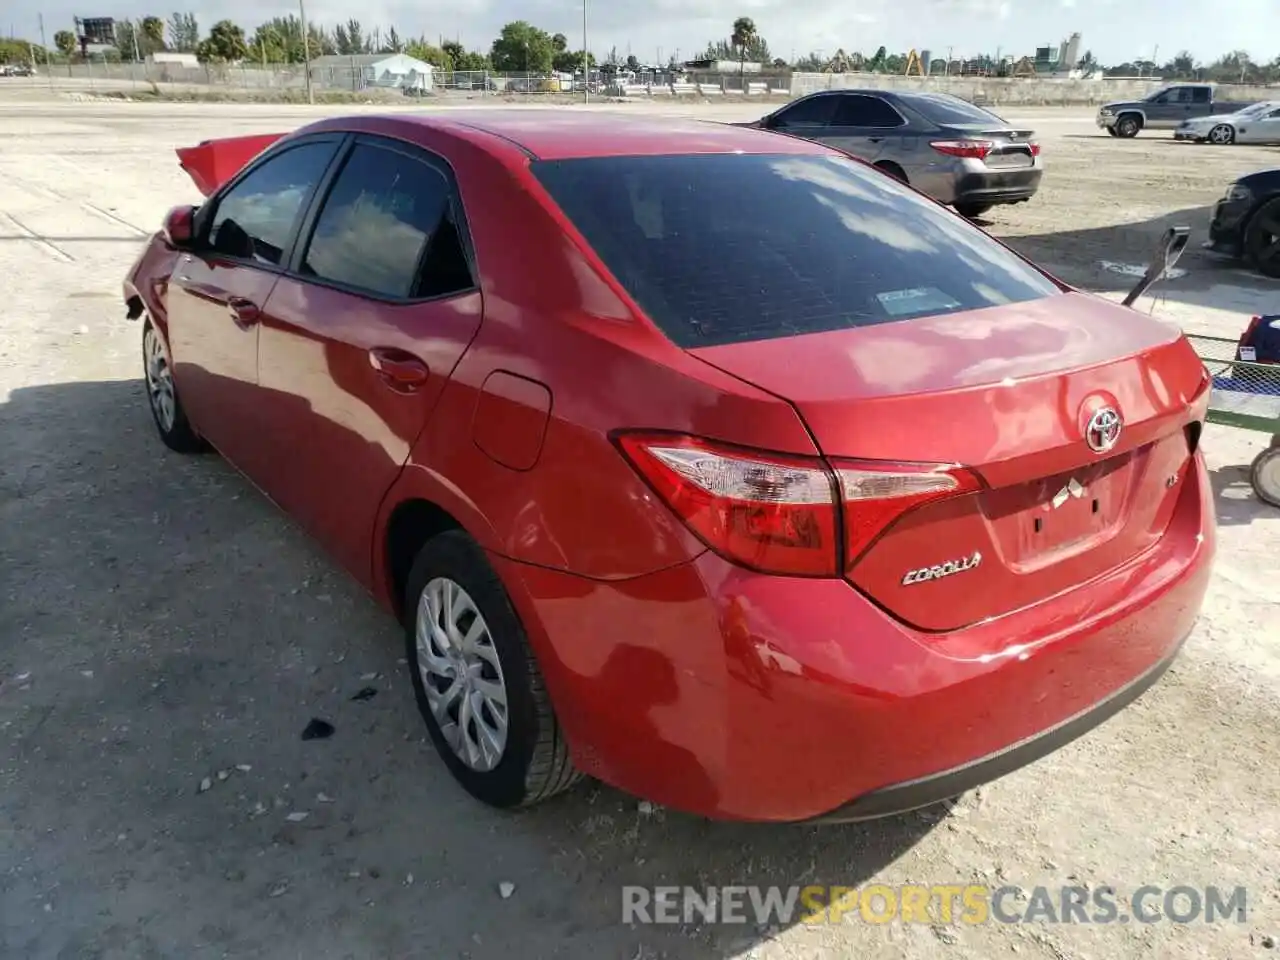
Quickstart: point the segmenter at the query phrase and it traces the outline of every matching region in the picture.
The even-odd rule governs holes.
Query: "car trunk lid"
[[[871,542],[851,544],[844,568],[852,583],[895,616],[923,630],[946,631],[1010,612],[1099,576],[1150,548],[1169,523],[1191,452],[1187,427],[1200,417],[1206,383],[1202,365],[1176,329],[1089,295],[1068,293],[1026,303],[802,336],[693,349],[700,359],[793,402],[826,457],[876,463],[960,465],[979,478],[974,488],[922,504],[891,521]],[[1123,421],[1113,447],[1098,452],[1085,441],[1093,415],[1109,408]],[[850,502],[848,526],[856,523],[859,506]]]
[[[286,134],[265,134],[205,140],[193,147],[180,148],[176,150],[180,165],[187,173],[203,195],[208,197],[224,183],[233,177],[252,159],[282,138]]]
[[[1005,125],[961,124],[948,127],[949,135],[960,141],[971,141],[990,144],[983,158],[987,166],[998,168],[1032,167],[1040,149],[1035,139],[1033,130]]]

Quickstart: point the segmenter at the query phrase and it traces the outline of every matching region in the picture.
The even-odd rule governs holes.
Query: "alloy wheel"
[[[173,431],[176,421],[176,403],[171,371],[162,343],[152,327],[148,327],[144,336],[145,378],[150,405],[162,431],[166,433]]]
[[[487,624],[469,593],[460,585],[447,577],[438,577],[428,582],[419,599],[415,633],[418,667],[429,707],[442,735],[459,759],[473,770],[484,772],[494,769],[502,759],[506,747],[509,721],[507,690],[500,660]]]
[[[1232,143],[1234,139],[1234,131],[1230,126],[1223,124],[1214,127],[1210,132],[1209,137],[1210,141],[1215,144],[1223,145]]]

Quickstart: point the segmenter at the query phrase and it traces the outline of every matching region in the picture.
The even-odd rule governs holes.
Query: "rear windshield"
[[[716,155],[596,158],[533,162],[535,175],[629,293],[670,340],[686,348],[786,337],[1035,300],[1061,292],[1052,282],[969,223],[876,170],[837,156]]]
[[[942,95],[920,95],[907,98],[906,103],[914,108],[927,119],[939,124],[946,125],[996,124],[1004,126],[1006,122],[997,115],[958,98]]]

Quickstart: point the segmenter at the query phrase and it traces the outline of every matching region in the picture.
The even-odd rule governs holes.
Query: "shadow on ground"
[[[1247,316],[1273,308],[1280,297],[1280,282],[1261,276],[1240,262],[1222,259],[1201,249],[1212,215],[1212,206],[1186,208],[1144,221],[1075,230],[1067,229],[1041,234],[1001,236],[1002,241],[1067,282],[1095,292],[1118,293],[1130,291],[1153,256],[1165,231],[1172,226],[1190,226],[1191,240],[1176,268],[1186,275],[1159,282],[1137,305],[1149,304],[1151,298],[1201,307],[1241,311],[1241,330]],[[1128,274],[1106,264],[1128,266],[1134,270]]]
[[[1222,526],[1248,525],[1259,519],[1268,519],[1276,516],[1277,508],[1260,500],[1252,488],[1251,479],[1251,464],[1225,466],[1210,471],[1210,480],[1215,496],[1215,506],[1218,524]]]
[[[505,815],[480,807],[457,788],[427,742],[404,671],[398,627],[217,456],[180,457],[156,440],[139,381],[74,383],[16,390],[0,411],[0,793],[7,823],[0,955],[18,957],[493,957],[728,958],[777,932],[751,924],[623,926],[621,885],[858,884],[909,849],[940,822],[936,811],[865,825],[820,828],[728,825],[647,809],[608,788],[587,785],[534,811]],[[303,741],[300,733],[313,717],[333,724],[333,737]]]

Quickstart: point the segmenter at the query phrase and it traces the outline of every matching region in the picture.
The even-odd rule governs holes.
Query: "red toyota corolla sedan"
[[[318,122],[286,136],[212,141],[178,153],[208,202],[174,210],[124,282],[129,316],[142,318],[146,386],[161,440],[178,452],[214,447],[304,527],[405,624],[411,678],[430,734],[453,775],[477,798],[503,808],[544,800],[586,774],[671,807],[719,818],[778,821],[864,819],[939,802],[1035,759],[1110,717],[1158,679],[1191,629],[1206,589],[1214,540],[1213,504],[1198,443],[1209,387],[1200,361],[1175,329],[1060,284],[969,223],[878,171],[814,143],[726,125],[576,112],[453,111],[431,116],[349,117]]]

